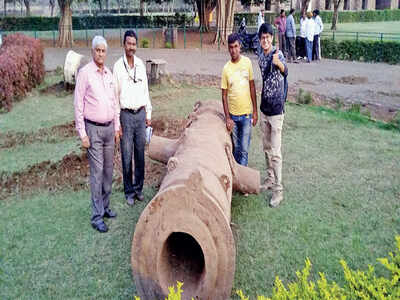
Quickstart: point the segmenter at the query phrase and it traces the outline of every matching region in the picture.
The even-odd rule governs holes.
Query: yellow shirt
[[[227,89],[228,102],[228,106],[230,114],[235,115],[239,115],[248,114],[252,113],[252,103],[251,98],[249,81],[253,80],[253,73],[252,64],[249,58],[242,55],[237,63],[233,63],[230,61],[226,63],[223,69],[221,81],[221,89]]]

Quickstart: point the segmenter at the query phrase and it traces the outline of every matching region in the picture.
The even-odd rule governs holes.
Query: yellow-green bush
[[[379,258],[378,260],[390,273],[390,277],[376,277],[374,269],[370,264],[367,271],[354,271],[349,268],[344,260],[339,261],[344,271],[344,275],[346,282],[345,286],[341,287],[334,282],[328,282],[323,272],[319,274],[320,278],[315,282],[309,280],[311,265],[311,261],[306,258],[304,270],[296,272],[297,280],[289,284],[285,287],[284,283],[276,276],[272,297],[258,296],[256,300],[297,300],[301,299],[308,300],[366,300],[370,299],[385,300],[393,300],[400,299],[400,236],[396,236],[396,249],[394,253],[390,252],[388,258]],[[177,288],[169,287],[169,296],[164,300],[181,300],[183,282],[177,282]],[[249,300],[240,289],[235,292],[242,300]],[[141,300],[138,296],[134,300]]]

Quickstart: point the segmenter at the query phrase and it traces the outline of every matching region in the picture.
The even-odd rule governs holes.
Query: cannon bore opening
[[[197,241],[189,234],[181,232],[173,232],[167,239],[163,246],[160,264],[161,277],[163,281],[164,286],[176,285],[176,281],[180,281],[184,283],[183,288],[185,294],[195,296],[195,293],[199,286],[201,281],[204,276],[205,268],[205,261],[203,252]]]

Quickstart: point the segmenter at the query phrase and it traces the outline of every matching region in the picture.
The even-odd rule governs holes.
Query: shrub
[[[304,104],[310,104],[314,101],[313,100],[312,96],[310,92],[305,92],[304,90],[300,88],[298,92],[297,99],[297,103]]]
[[[140,42],[142,48],[149,48],[149,40],[146,38],[142,38],[141,40],[141,44]]]
[[[165,48],[170,49],[172,48],[172,44],[169,42],[165,42]]]
[[[192,21],[193,17],[189,17],[185,14],[176,13],[175,15],[170,16],[145,16],[141,17],[136,15],[113,15],[91,16],[73,16],[72,18],[73,30],[107,28],[142,28],[161,27],[170,25],[179,26],[183,25],[185,23],[187,24]],[[41,17],[33,16],[31,17],[6,17],[0,18],[0,28],[6,31],[43,30],[58,30],[59,17]]]
[[[365,41],[349,40],[337,41],[330,39],[321,39],[321,48],[322,56],[326,58],[345,60],[352,60],[372,62],[384,62],[393,64],[400,63],[400,43],[392,41]]]
[[[13,34],[4,38],[3,46],[0,50],[0,109],[11,110],[13,100],[23,96],[42,81],[45,73],[43,61],[43,49],[39,40],[25,36],[21,34]]]

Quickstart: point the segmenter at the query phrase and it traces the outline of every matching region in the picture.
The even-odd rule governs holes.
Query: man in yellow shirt
[[[231,58],[225,65],[222,72],[221,84],[222,94],[222,99],[226,121],[227,131],[232,132],[233,152],[235,160],[242,165],[247,166],[248,162],[248,150],[250,145],[251,135],[251,125],[255,126],[258,120],[256,95],[253,74],[252,64],[250,59],[240,54],[240,45],[238,33],[234,33],[228,36],[228,48]]]

